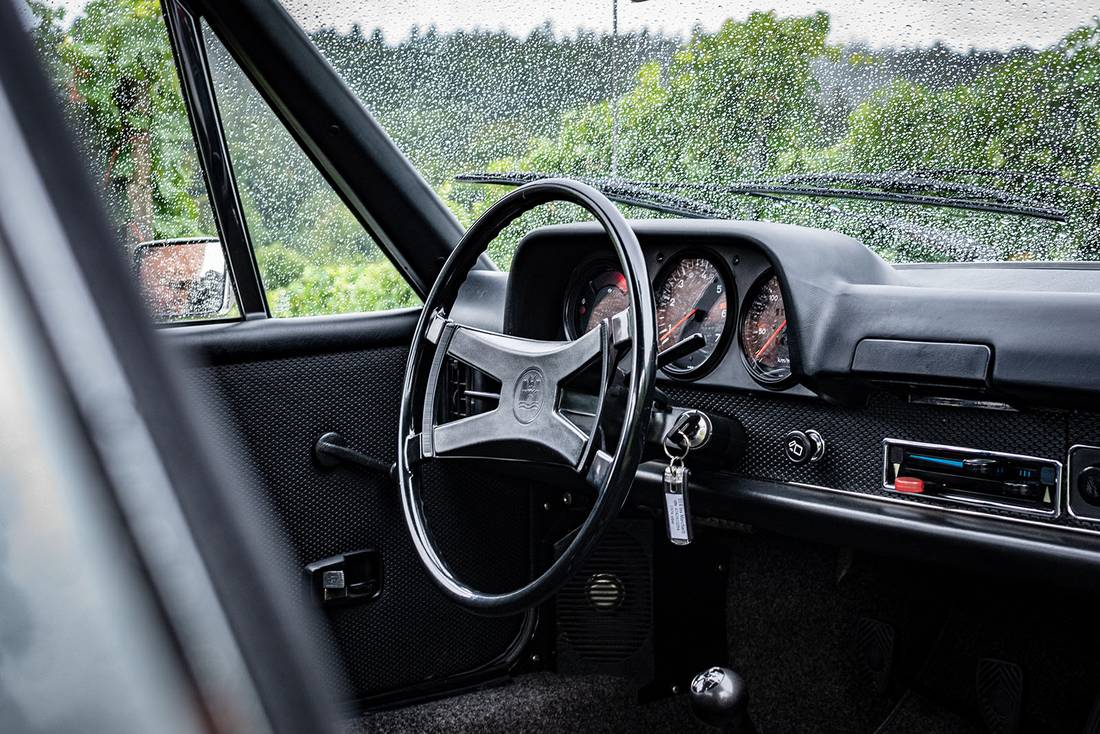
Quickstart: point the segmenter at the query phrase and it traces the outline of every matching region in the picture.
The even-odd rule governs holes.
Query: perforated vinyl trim
[[[196,392],[234,452],[241,471],[257,478],[242,485],[261,519],[292,552],[292,566],[284,569],[287,594],[302,594],[302,565],[346,551],[372,547],[380,549],[384,567],[383,592],[378,600],[365,605],[331,610],[325,630],[317,630],[319,645],[333,634],[341,654],[332,671],[346,682],[345,697],[361,697],[463,672],[488,664],[507,649],[520,631],[521,618],[492,619],[474,616],[451,603],[435,587],[420,564],[406,530],[396,486],[388,476],[350,468],[323,469],[312,460],[312,445],[321,434],[334,430],[346,438],[349,445],[389,464],[395,457],[397,418],[406,354],[405,348],[380,349],[222,365],[192,370]],[[489,590],[522,584],[530,569],[529,492],[506,480],[457,464],[434,465],[424,473],[424,500],[436,539],[456,572]]]
[[[1065,462],[1071,419],[1075,434],[1100,436],[1100,417],[1046,410],[1022,412],[915,404],[888,392],[875,392],[864,408],[844,408],[810,398],[708,390],[671,384],[664,387],[674,404],[738,418],[745,426],[749,446],[738,464],[724,468],[736,474],[762,480],[804,484],[937,506],[942,503],[917,496],[902,496],[882,488],[882,439],[889,438],[1029,455]],[[782,439],[791,429],[817,429],[827,441],[826,455],[819,464],[796,466],[785,458]],[[1006,509],[956,505],[969,511],[1079,529],[1100,530],[1100,524],[1077,520],[1067,514],[1063,511],[1056,519]]]
[[[1073,415],[1070,420],[1069,435],[1069,445],[1081,444],[1085,445],[1100,446],[1100,415],[1079,413]]]

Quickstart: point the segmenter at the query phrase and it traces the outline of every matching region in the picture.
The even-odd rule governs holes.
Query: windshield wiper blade
[[[834,172],[809,172],[789,174],[761,180],[765,184],[851,184],[889,190],[898,193],[946,193],[973,199],[1002,202],[1020,206],[1040,208],[1047,207],[1047,203],[1012,191],[972,183],[946,180],[932,171],[906,170],[868,173]]]
[[[1068,220],[1066,213],[1062,210],[1040,205],[1027,205],[994,200],[894,191],[884,188],[872,189],[844,188],[824,186],[802,186],[783,183],[755,182],[742,182],[731,184],[722,184],[679,182],[632,182],[638,185],[660,189],[705,191],[717,193],[758,197],[779,196],[796,196],[873,201],[902,204],[952,208],[1042,219],[1064,223]]]
[[[995,260],[999,258],[995,248],[963,233],[915,223],[899,218],[841,209],[833,205],[823,204],[810,200],[801,200],[773,197],[772,200],[780,204],[812,210],[827,215],[831,215],[852,221],[863,227],[880,227],[894,230],[913,237],[956,261]]]
[[[695,218],[728,217],[732,214],[718,211],[705,202],[673,195],[670,191],[693,191],[778,200],[800,197],[858,200],[959,209],[1028,217],[1063,223],[1068,222],[1065,211],[1011,192],[970,184],[926,178],[933,175],[1000,175],[1022,178],[1029,175],[1017,172],[974,169],[945,169],[941,171],[900,172],[892,171],[879,174],[844,173],[807,173],[754,181],[744,181],[727,184],[665,181],[639,181],[611,178],[574,178],[604,189],[610,198],[626,203]],[[456,181],[516,185],[551,176],[547,174],[526,172],[459,174]],[[1091,185],[1047,177],[1053,183],[1085,190],[1100,189]],[[862,185],[869,188],[798,185],[800,181]],[[933,194],[929,191],[951,192],[956,195]]]
[[[736,212],[719,209],[699,200],[655,190],[627,181],[568,176],[573,179],[597,188],[610,199],[620,203],[676,215],[686,218],[709,219],[721,219],[736,218]],[[518,186],[534,181],[558,177],[550,174],[518,172],[500,173],[472,172],[455,175],[455,181],[466,183]]]

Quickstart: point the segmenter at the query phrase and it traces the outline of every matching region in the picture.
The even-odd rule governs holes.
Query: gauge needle
[[[660,339],[660,343],[662,344],[670,338],[672,334],[676,329],[699,311],[699,308],[693,308],[675,323],[666,330],[665,336]]]
[[[757,352],[753,356],[753,360],[759,360],[763,354],[774,342],[785,328],[787,324],[787,320],[785,318],[780,325],[775,330]]]

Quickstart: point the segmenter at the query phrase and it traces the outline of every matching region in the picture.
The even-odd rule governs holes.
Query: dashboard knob
[[[816,463],[825,455],[825,441],[819,432],[813,429],[804,430],[792,430],[784,437],[784,452],[789,461],[797,465]]]
[[[1100,466],[1093,465],[1086,468],[1080,472],[1077,479],[1079,492],[1085,501],[1090,504],[1096,505],[1100,505]]]

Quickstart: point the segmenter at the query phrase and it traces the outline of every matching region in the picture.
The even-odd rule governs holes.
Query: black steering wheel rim
[[[455,602],[478,614],[498,616],[517,613],[541,603],[558,590],[586,559],[624,503],[642,455],[656,375],[656,315],[645,260],[635,233],[615,206],[603,194],[588,185],[565,179],[543,179],[519,187],[494,204],[472,225],[446,261],[424,304],[409,351],[399,421],[398,450],[398,475],[403,513],[419,558],[439,588]],[[572,202],[584,208],[600,223],[611,241],[627,281],[630,307],[624,314],[629,343],[629,370],[626,374],[625,412],[613,455],[599,451],[586,459],[592,466],[577,466],[597,489],[595,504],[563,553],[554,560],[548,568],[521,588],[502,593],[483,593],[460,581],[441,558],[428,526],[420,493],[419,466],[425,430],[425,402],[429,395],[428,378],[443,346],[432,349],[440,324],[450,310],[468,273],[500,231],[522,214],[542,204],[554,201]],[[607,320],[599,327],[606,344],[611,326]],[[502,384],[502,395],[511,387]]]

